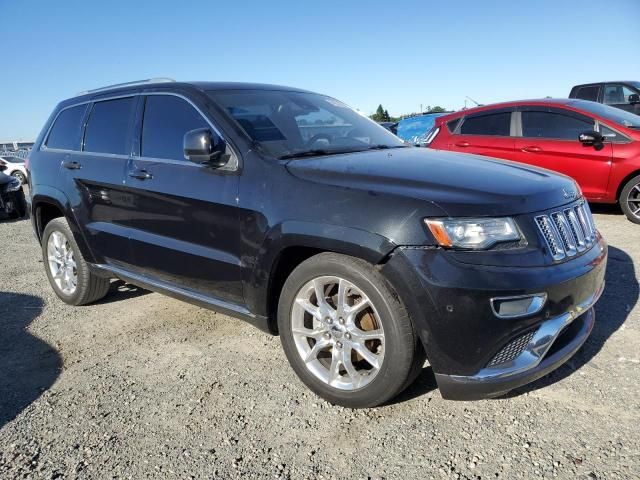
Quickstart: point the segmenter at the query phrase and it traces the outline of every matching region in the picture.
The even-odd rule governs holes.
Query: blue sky
[[[325,0],[321,2],[289,1],[122,1],[0,0],[0,51],[4,70],[0,78],[0,140],[35,138],[57,102],[81,90],[143,78],[166,76],[181,80],[218,80],[266,82],[300,87],[329,94],[369,114],[381,103],[394,115],[418,111],[421,104],[459,109],[467,95],[483,103],[546,96],[566,97],[572,84],[609,79],[640,79],[640,63],[636,60],[640,37],[640,0],[558,1],[538,0],[534,2],[504,1],[369,1]]]

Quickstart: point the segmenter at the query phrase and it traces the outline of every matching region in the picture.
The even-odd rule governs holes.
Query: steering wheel
[[[331,143],[333,139],[330,135],[324,133],[320,133],[312,136],[306,143],[307,147],[311,146],[316,142],[320,140],[326,140],[329,144]]]

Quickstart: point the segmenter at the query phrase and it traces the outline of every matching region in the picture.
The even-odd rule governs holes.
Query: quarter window
[[[135,102],[133,97],[119,99],[95,102],[87,124],[84,141],[84,150],[88,152],[116,154],[124,155],[128,154],[127,149],[129,126]]]
[[[510,136],[511,112],[502,112],[500,113],[496,113],[480,115],[468,117],[464,120],[460,129],[460,134],[475,135],[500,136]]]
[[[179,97],[167,95],[150,95],[146,98],[141,145],[141,156],[146,157],[160,158],[167,159],[184,160],[183,137],[188,131],[201,128],[211,128],[199,112],[194,109],[191,105]]]
[[[79,150],[79,144],[81,124],[86,108],[86,104],[73,107],[64,110],[59,114],[54,123],[49,134],[46,145],[48,148],[52,148],[68,150]]]
[[[597,101],[600,87],[599,85],[595,85],[591,86],[579,87],[576,94],[576,98],[591,101]]]
[[[522,111],[522,133],[523,137],[534,138],[542,138],[572,140],[577,140],[581,132],[588,131],[593,131],[595,122],[587,117],[567,115],[553,112],[535,111]]]

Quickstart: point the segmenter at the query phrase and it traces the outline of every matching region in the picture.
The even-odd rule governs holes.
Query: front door
[[[234,303],[242,303],[239,214],[237,208],[238,186],[238,172],[221,170],[193,163],[184,158],[183,137],[186,132],[200,128],[214,129],[212,125],[190,101],[174,94],[150,94],[143,98],[138,130],[140,137],[139,155],[132,157],[127,169],[126,185],[128,193],[133,197],[133,209],[128,221],[135,268],[138,272],[177,287]]]
[[[514,160],[560,172],[575,179],[588,199],[599,199],[605,195],[611,166],[612,152],[611,143],[606,143],[600,151],[592,146],[585,146],[578,139],[581,132],[594,131],[595,127],[594,119],[569,110],[551,107],[533,106],[521,108],[520,114],[521,124],[521,136],[516,138],[516,147],[513,158]]]

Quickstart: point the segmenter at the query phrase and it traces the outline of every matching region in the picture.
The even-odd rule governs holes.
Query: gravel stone
[[[589,340],[573,359],[551,375],[501,398],[475,402],[442,401],[428,364],[414,385],[387,406],[359,411],[331,406],[307,390],[288,365],[277,338],[262,333],[244,322],[115,281],[107,298],[91,306],[71,307],[58,300],[48,284],[29,221],[0,222],[0,462],[0,479],[186,478],[379,479],[431,478],[454,479],[515,479],[548,478],[621,479],[640,478],[640,304],[638,300],[640,268],[640,226],[629,223],[616,208],[594,207],[596,223],[611,246],[606,289],[596,309],[596,325]]]

